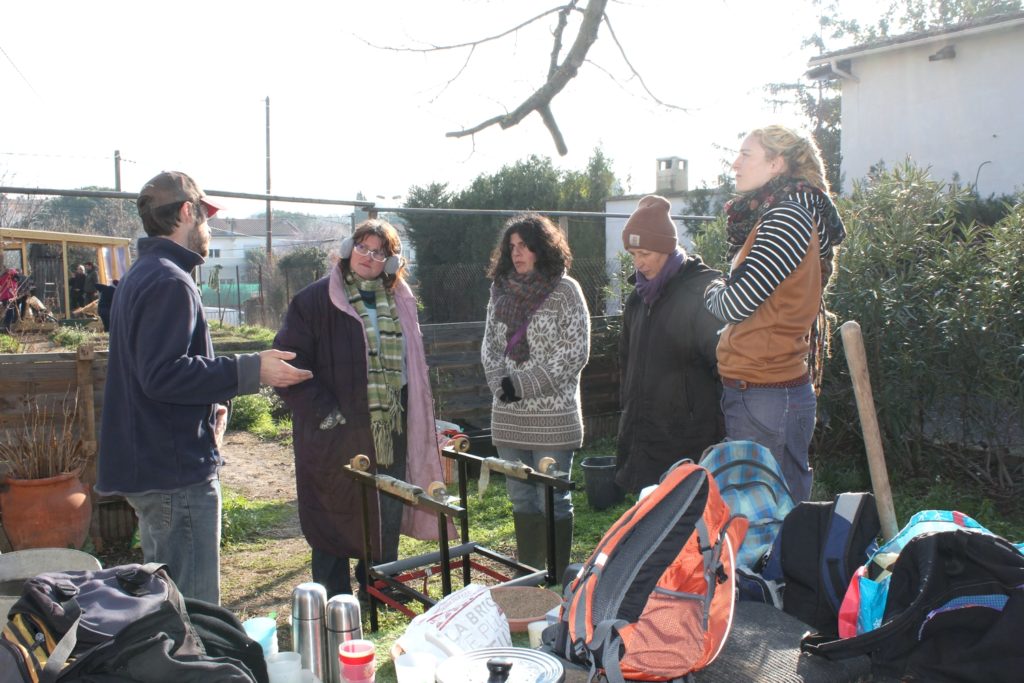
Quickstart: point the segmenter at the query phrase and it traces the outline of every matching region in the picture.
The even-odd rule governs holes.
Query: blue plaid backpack
[[[724,500],[732,513],[746,516],[750,527],[737,556],[737,567],[759,573],[762,559],[771,547],[786,515],[795,507],[795,502],[786,483],[780,467],[768,448],[751,441],[726,441],[707,448],[699,463],[712,474]]]

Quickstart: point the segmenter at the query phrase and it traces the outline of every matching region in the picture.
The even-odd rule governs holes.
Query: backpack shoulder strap
[[[79,614],[49,655],[39,677],[39,683],[53,683],[61,672],[77,643],[77,636],[78,626],[81,620],[81,613],[79,609]],[[77,601],[72,598],[76,605]]]
[[[842,597],[849,582],[843,578],[853,536],[864,505],[868,502],[866,493],[841,493],[835,497],[828,519],[828,525],[821,557],[820,573],[825,596],[833,610],[838,613]]]
[[[596,662],[600,661],[605,673],[608,683],[624,683],[624,678],[619,664],[621,645],[621,638],[618,629],[629,624],[624,619],[602,621],[595,626],[592,640],[588,647],[591,651],[591,666],[592,670],[596,668]],[[594,671],[590,673],[592,680]]]

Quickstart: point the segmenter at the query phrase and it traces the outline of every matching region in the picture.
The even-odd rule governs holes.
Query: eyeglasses
[[[354,246],[354,251],[363,256],[369,256],[373,261],[382,263],[387,260],[388,256],[383,250],[374,250],[370,249],[360,242]]]

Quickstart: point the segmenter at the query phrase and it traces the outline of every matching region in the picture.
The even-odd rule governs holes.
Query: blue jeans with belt
[[[509,498],[512,503],[514,512],[518,514],[545,514],[545,486],[506,476],[506,485]],[[573,457],[573,450],[530,450],[497,445],[496,449],[502,459],[513,462],[518,461],[539,471],[540,460],[545,457],[552,457],[556,462],[556,469],[563,472],[571,472]],[[572,517],[573,511],[571,492],[554,490],[554,518],[563,519]]]
[[[221,484],[218,478],[172,491],[124,496],[138,516],[140,537],[145,562],[157,562],[167,565],[170,575],[184,596],[219,604],[219,554],[221,535],[221,513],[222,507]]]
[[[727,437],[731,440],[746,440],[756,442],[769,449],[779,464],[795,501],[806,501],[810,496],[813,475],[808,463],[809,447],[815,426],[816,398],[812,385],[808,383],[797,387],[783,388],[752,387],[741,389],[728,386],[723,387],[722,405]]]

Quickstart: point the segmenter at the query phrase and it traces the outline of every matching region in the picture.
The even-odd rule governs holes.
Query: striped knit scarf
[[[402,379],[401,365],[403,349],[402,333],[393,293],[387,290],[380,279],[364,280],[353,273],[345,281],[346,293],[350,304],[362,319],[368,344],[368,377],[367,390],[372,434],[378,466],[389,467],[394,463],[393,434],[402,432],[401,406],[400,396]],[[359,290],[374,292],[379,340],[373,330],[370,316]]]

